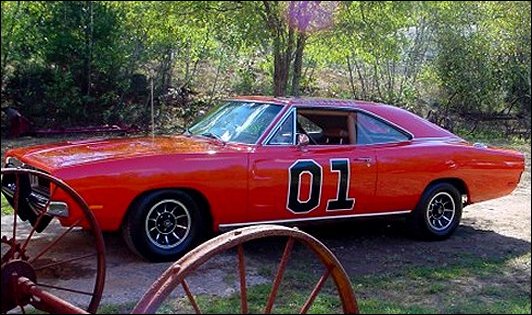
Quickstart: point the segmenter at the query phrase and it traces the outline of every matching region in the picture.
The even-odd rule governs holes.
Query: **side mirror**
[[[299,147],[303,147],[308,145],[310,141],[309,137],[305,134],[299,133],[297,135],[297,144]]]

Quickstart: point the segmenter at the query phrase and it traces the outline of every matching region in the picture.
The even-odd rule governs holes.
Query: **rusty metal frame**
[[[1,241],[12,246],[2,257],[2,308],[13,303],[24,311],[24,306],[30,304],[41,310],[53,313],[95,313],[101,301],[105,280],[105,247],[101,230],[93,214],[81,196],[66,183],[48,174],[36,170],[17,168],[1,168],[2,179],[7,175],[15,175],[16,189],[13,198],[14,217],[12,238],[8,239],[5,234]],[[28,257],[24,254],[30,239],[36,230],[34,226],[24,242],[17,243],[16,236],[17,220],[20,201],[20,176],[33,175],[47,180],[55,185],[55,189],[60,188],[78,205],[84,215],[48,245],[35,257]],[[92,292],[84,292],[77,290],[40,284],[34,279],[29,279],[23,275],[18,275],[16,271],[21,269],[34,276],[36,271],[76,260],[84,259],[91,256],[96,256],[97,268],[94,286]],[[47,251],[69,232],[83,219],[87,221],[90,231],[94,238],[96,253],[73,258],[49,264],[36,269],[32,264],[36,259]],[[92,296],[86,310],[73,305],[39,288],[40,287],[59,289]],[[50,201],[48,201],[43,212],[39,214],[35,226],[40,222]],[[14,257],[17,252],[20,257]]]

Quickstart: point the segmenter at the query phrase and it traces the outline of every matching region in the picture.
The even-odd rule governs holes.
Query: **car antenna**
[[[154,73],[153,69],[150,70],[151,84],[150,88],[151,90],[151,95],[150,99],[151,105],[151,130],[152,140],[154,137],[154,106],[153,102],[154,90]]]

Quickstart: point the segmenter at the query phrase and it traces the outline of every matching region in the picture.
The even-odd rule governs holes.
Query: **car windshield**
[[[283,106],[256,102],[234,101],[230,101],[217,106],[208,114],[189,129],[189,131],[192,135],[196,135],[214,138],[227,142],[235,142],[248,144],[252,144],[256,143],[265,130],[282,108]]]

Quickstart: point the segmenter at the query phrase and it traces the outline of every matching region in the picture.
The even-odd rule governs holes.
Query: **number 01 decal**
[[[321,197],[323,169],[315,160],[298,160],[289,167],[289,178],[287,208],[294,213],[307,213],[315,209],[319,206]],[[330,159],[330,166],[331,172],[338,172],[338,182],[336,199],[327,200],[327,211],[346,210],[352,210],[355,202],[353,198],[348,198],[350,181],[350,170],[349,159]],[[307,200],[301,200],[301,179],[304,174],[310,175],[310,191]]]

